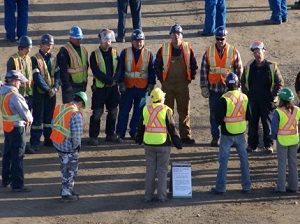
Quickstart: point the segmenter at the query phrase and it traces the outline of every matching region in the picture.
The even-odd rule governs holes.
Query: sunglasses
[[[219,41],[224,41],[225,39],[226,38],[222,38],[216,37],[216,40]]]

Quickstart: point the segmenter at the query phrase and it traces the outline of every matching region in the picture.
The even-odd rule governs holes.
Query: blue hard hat
[[[32,41],[30,37],[28,36],[22,36],[17,42],[19,47],[27,48],[31,48],[32,46]]]
[[[217,36],[222,37],[227,36],[228,32],[225,27],[226,26],[218,26],[220,27],[216,28],[215,33],[214,32],[215,36]]]
[[[142,30],[138,29],[136,29],[132,32],[131,39],[132,40],[145,40],[145,36]]]
[[[238,77],[235,73],[231,72],[226,76],[225,83],[226,83],[226,87],[230,89],[237,88],[239,87],[239,81]]]
[[[82,32],[81,28],[77,26],[73,26],[69,31],[69,36],[75,39],[82,39],[84,37]]]
[[[179,33],[183,34],[183,30],[181,26],[177,24],[173,25],[170,29],[169,35],[170,34],[175,33]]]

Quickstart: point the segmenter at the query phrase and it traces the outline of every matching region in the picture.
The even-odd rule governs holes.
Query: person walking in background
[[[157,188],[158,199],[161,203],[167,200],[167,176],[171,147],[171,143],[173,143],[177,149],[182,149],[182,144],[176,128],[172,110],[171,108],[164,104],[165,94],[159,87],[152,90],[152,91],[148,100],[150,101],[143,109],[143,115],[140,121],[136,141],[136,143],[140,144],[144,143],[146,164],[145,194],[145,202],[149,202],[155,200],[154,194],[155,190],[155,182],[156,176],[158,181]]]
[[[166,94],[165,104],[174,110],[174,102],[176,101],[177,110],[179,117],[179,131],[182,142],[191,145],[195,143],[195,139],[192,139],[192,134],[190,124],[190,102],[189,85],[196,75],[198,67],[195,54],[188,42],[183,41],[183,30],[181,26],[176,24],[171,27],[169,34],[171,41],[163,44],[156,54],[155,65],[154,65],[158,80],[162,83],[162,89]]]
[[[263,136],[264,148],[267,153],[273,153],[273,141],[271,137],[271,122],[273,113],[278,99],[277,95],[284,84],[284,81],[278,68],[277,63],[265,59],[265,44],[261,41],[255,41],[250,45],[250,49],[253,53],[254,59],[250,60],[245,67],[241,80],[242,91],[248,96],[250,106],[252,111],[252,115],[248,123],[248,144],[247,151],[251,152],[257,149],[259,142],[259,136],[258,132],[259,124],[259,120],[261,120],[263,131]]]
[[[114,142],[118,140],[118,139],[115,133],[116,124],[116,120],[118,112],[118,107],[120,98],[120,94],[118,89],[116,73],[117,69],[119,56],[116,48],[112,47],[112,42],[115,42],[115,35],[113,31],[108,29],[102,29],[98,34],[100,45],[96,50],[91,53],[90,59],[90,63],[91,69],[93,73],[92,96],[92,108],[93,112],[90,118],[89,131],[90,143],[93,145],[98,145],[98,136],[100,132],[100,121],[101,117],[104,112],[104,106],[106,107],[107,113],[105,131],[106,136],[105,140],[110,142]]]
[[[277,140],[276,148],[277,150],[278,172],[277,177],[277,185],[275,189],[275,193],[282,193],[286,192],[291,193],[296,193],[298,190],[298,174],[297,155],[297,151],[299,143],[298,123],[300,119],[300,111],[299,107],[295,106],[293,102],[294,98],[293,92],[288,88],[284,88],[278,93],[279,99],[279,106],[275,111],[273,115],[272,122],[272,139]],[[288,184],[286,188],[286,161],[288,158]]]
[[[78,201],[79,195],[74,192],[74,180],[77,176],[78,166],[79,153],[81,146],[81,141],[83,130],[83,116],[79,109],[85,109],[88,101],[87,96],[85,92],[79,92],[74,94],[74,98],[72,102],[65,104],[57,105],[54,111],[53,120],[53,130],[50,137],[53,142],[54,147],[58,153],[60,161],[60,168],[62,181],[61,188],[61,201],[65,202]]]
[[[215,34],[216,43],[208,48],[204,54],[202,60],[200,74],[200,81],[201,93],[204,98],[209,98],[210,120],[210,126],[212,138],[210,145],[212,147],[217,147],[220,135],[218,127],[215,120],[215,115],[219,101],[220,97],[226,92],[226,88],[225,79],[229,72],[233,72],[240,78],[243,72],[243,67],[241,57],[236,47],[232,46],[227,43],[227,35],[228,33],[225,27],[221,26],[216,29]]]
[[[295,91],[297,95],[298,99],[298,108],[300,105],[300,101],[299,103],[300,97],[300,73],[299,71],[296,77],[295,84]],[[299,154],[300,152],[300,144],[297,151]]]
[[[32,85],[33,87],[32,70],[32,64],[30,56],[30,52],[32,47],[32,41],[30,37],[26,36],[22,36],[18,41],[18,52],[17,52],[10,57],[7,62],[7,71],[14,70],[22,71],[20,72],[25,75],[26,79],[29,80],[25,83],[21,81],[21,85],[19,89],[19,93],[25,98],[27,104],[30,111],[32,110],[32,96],[33,92]],[[32,154],[35,152],[28,146],[30,145],[26,145],[26,148],[25,153],[28,154]]]
[[[280,25],[281,23],[285,23],[288,21],[287,6],[287,1],[285,0],[269,0],[269,5],[272,12],[270,19],[265,21],[265,24],[270,25]]]
[[[145,36],[142,30],[137,29],[132,32],[131,40],[132,46],[122,50],[120,55],[118,77],[118,83],[121,96],[119,107],[119,111],[116,129],[116,132],[118,136],[118,141],[120,142],[124,140],[127,128],[128,118],[133,105],[133,111],[130,123],[129,125],[130,129],[129,133],[132,139],[134,140],[137,133],[137,129],[140,118],[142,114],[142,100],[145,99],[145,95],[150,93],[156,83],[156,78],[154,68],[154,58],[153,54],[149,49],[145,48]]]
[[[11,42],[16,42],[16,36],[18,40],[19,39],[23,36],[27,36],[28,24],[28,0],[5,0],[4,3],[4,19],[6,34],[6,39]],[[17,12],[17,17],[16,15]]]
[[[219,151],[219,167],[215,187],[211,189],[211,193],[218,195],[224,195],[226,191],[226,181],[228,160],[230,153],[230,149],[232,146],[236,148],[240,161],[240,166],[242,178],[242,193],[250,193],[251,187],[250,175],[248,157],[246,149],[245,134],[247,126],[247,122],[246,122],[251,114],[251,110],[248,105],[248,99],[246,95],[240,92],[239,87],[239,79],[237,75],[231,72],[226,77],[225,83],[226,81],[227,92],[223,94],[219,101],[217,113],[215,113],[216,119],[216,123],[221,126],[221,135]]]
[[[56,59],[51,53],[53,49],[54,45],[54,39],[52,35],[48,34],[43,34],[40,40],[40,49],[35,55],[31,57],[32,63],[33,83],[32,107],[33,121],[30,132],[30,147],[32,151],[40,151],[40,139],[43,133],[44,137],[44,146],[52,147],[53,145],[50,136],[52,130],[51,125],[51,121],[53,116],[53,112],[56,104],[56,92],[58,91],[59,83],[59,69],[56,63]]]
[[[125,27],[127,14],[128,4],[129,4],[131,12],[132,20],[133,30],[139,29],[142,30],[141,19],[141,9],[142,1],[140,0],[117,0],[118,10],[118,25],[117,29],[118,35],[116,39],[117,42],[125,42]]]
[[[25,152],[26,140],[26,135],[25,126],[32,124],[33,118],[24,97],[17,92],[21,85],[21,82],[25,83],[28,81],[21,72],[14,70],[7,71],[5,78],[5,85],[0,89],[1,99],[1,109],[3,121],[4,141],[4,149],[2,163],[2,186],[7,188],[10,184],[13,192],[30,192],[32,188],[24,186],[24,179],[23,160]]]
[[[67,103],[72,101],[74,97],[74,94],[81,91],[85,92],[86,90],[88,78],[88,70],[89,66],[88,61],[88,53],[85,47],[81,43],[84,36],[83,35],[81,28],[77,26],[73,26],[69,31],[69,40],[65,46],[61,47],[57,55],[57,62],[60,69],[60,78],[62,86],[62,102]]]
[[[226,27],[226,1],[224,0],[205,0],[205,20],[204,27],[203,31],[199,31],[198,34],[201,36],[214,36],[216,28],[222,26]]]

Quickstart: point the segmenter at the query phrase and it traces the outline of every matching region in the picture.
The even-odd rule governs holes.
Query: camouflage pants
[[[61,196],[73,195],[74,180],[77,175],[78,167],[78,163],[79,153],[77,152],[73,152],[75,153],[59,153],[61,175],[62,180],[61,189]]]

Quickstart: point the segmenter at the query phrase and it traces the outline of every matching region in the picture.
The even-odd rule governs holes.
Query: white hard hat
[[[250,45],[249,49],[252,51],[254,51],[256,49],[260,49],[265,50],[265,46],[263,42],[259,40],[256,41],[255,41]]]

